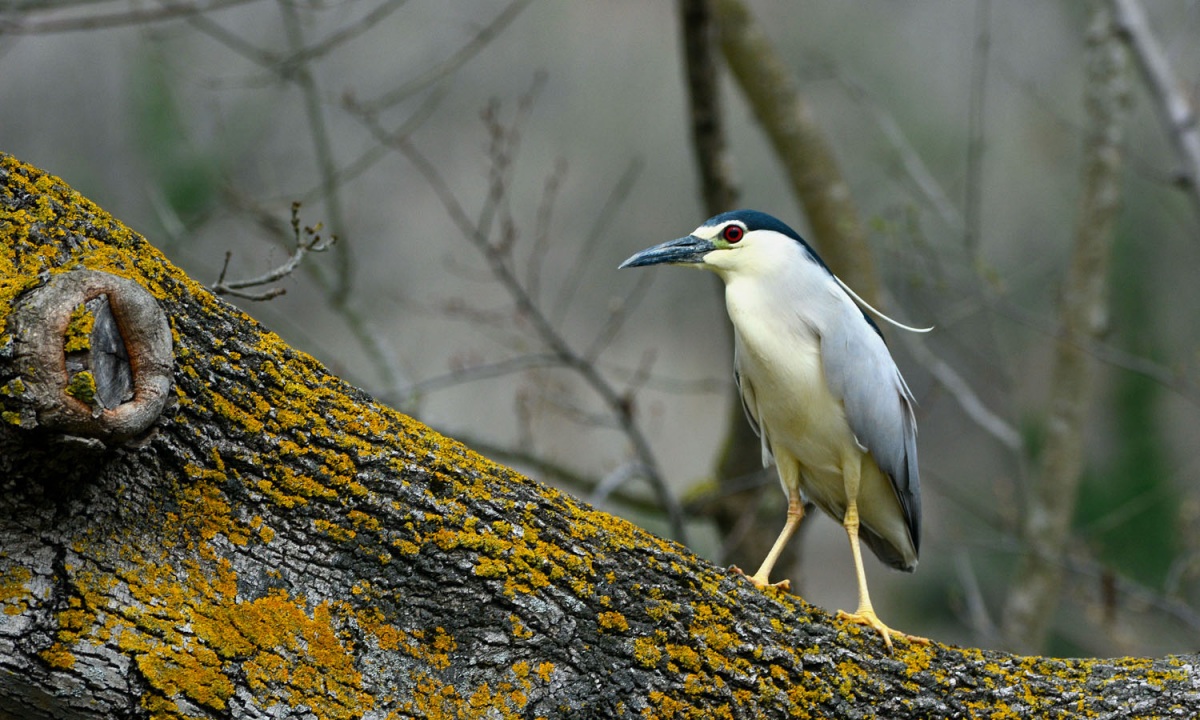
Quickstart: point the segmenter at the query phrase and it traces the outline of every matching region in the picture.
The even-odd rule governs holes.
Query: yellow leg
[[[857,610],[853,614],[839,611],[838,615],[839,619],[869,626],[879,632],[889,652],[894,651],[890,635],[895,634],[917,642],[929,643],[926,639],[907,635],[892,630],[880,620],[873,609],[867,585],[858,534],[860,521],[857,504],[860,476],[861,458],[856,458],[844,465],[843,472],[848,501],[843,523],[849,539],[855,568],[859,598]]]
[[[804,517],[804,509],[798,493],[789,493],[789,499],[786,522],[779,536],[758,570],[750,579],[757,587],[761,588],[769,585],[769,575],[783,550]],[[785,590],[790,590],[790,581],[786,579],[772,585]]]

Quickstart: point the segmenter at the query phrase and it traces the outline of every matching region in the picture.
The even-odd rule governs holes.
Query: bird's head
[[[635,267],[659,264],[671,264],[696,267],[712,270],[723,276],[782,268],[799,259],[814,263],[829,272],[823,262],[799,235],[783,222],[768,214],[752,210],[739,210],[720,214],[709,219],[687,236],[657,245],[637,253],[623,262],[619,268]]]

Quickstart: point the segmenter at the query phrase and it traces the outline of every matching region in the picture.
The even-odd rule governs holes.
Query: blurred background
[[[785,519],[774,469],[729,468],[730,444],[747,443],[732,379],[730,333],[716,277],[672,268],[617,272],[617,265],[636,250],[688,233],[711,213],[701,194],[683,47],[685,9],[707,3],[519,0],[202,0],[179,2],[1,0],[0,5],[0,150],[54,173],[138,231],[201,283],[224,283],[225,297],[356,385],[474,448],[666,536],[676,536],[706,559],[753,569]],[[823,254],[840,238],[816,235],[778,147],[769,140],[741,80],[726,70],[723,14],[740,7],[764,34],[751,44],[775,54],[836,162],[879,287],[866,289],[893,318],[937,330],[918,337],[884,326],[891,348],[917,398],[925,521],[921,565],[911,576],[866,559],[876,610],[894,628],[954,643],[1064,655],[1195,653],[1200,643],[1200,206],[1184,145],[1186,122],[1172,129],[1143,64],[1148,40],[1119,25],[1124,2],[870,2],[717,0],[711,26],[693,26],[714,58],[727,176],[740,205],[769,211],[803,232]],[[814,511],[795,543],[798,553],[776,569],[805,598],[828,609],[854,608],[850,552],[840,525]],[[1186,109],[1200,93],[1200,2],[1157,0],[1145,6],[1147,30]],[[303,256],[297,270],[233,294],[231,285],[281,268],[295,255],[291,204],[301,224],[335,245]],[[1079,308],[1075,282],[1102,287]],[[1060,342],[1074,312],[1086,330]],[[1038,534],[1057,518],[1066,534]]]

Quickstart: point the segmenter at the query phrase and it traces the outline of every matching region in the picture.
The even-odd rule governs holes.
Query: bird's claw
[[[790,580],[786,579],[773,583],[768,582],[766,578],[761,578],[757,575],[751,576],[746,574],[742,569],[735,565],[731,565],[728,569],[732,572],[748,578],[759,590],[770,587],[790,592]]]
[[[854,613],[838,610],[837,617],[839,621],[854,623],[870,627],[880,634],[889,653],[893,653],[894,649],[891,637],[899,637],[911,643],[926,645],[930,643],[929,639],[922,637],[908,634],[891,629],[881,621],[872,609],[861,609]]]

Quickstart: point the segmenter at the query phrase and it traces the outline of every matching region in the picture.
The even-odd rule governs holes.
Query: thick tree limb
[[[417,422],[377,404],[185,276],[137,235],[50,175],[0,154],[0,472],[0,718],[717,717],[1190,717],[1200,702],[1200,657],[1064,661],[901,642],[889,657],[874,633],[843,625],[791,595],[756,591],[747,580],[713,567],[672,544],[488,461]],[[70,436],[14,423],[26,398],[12,330],[23,296],[50,278],[80,267],[124,277],[146,288],[167,315],[173,338],[174,399],[141,442],[86,444],[86,460],[63,475],[61,456]]]

